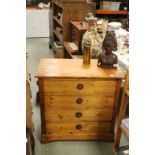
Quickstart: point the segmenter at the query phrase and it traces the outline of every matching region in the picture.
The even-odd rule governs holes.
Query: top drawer
[[[89,93],[96,94],[104,94],[102,93],[114,95],[115,94],[117,81],[115,80],[101,80],[83,79],[56,79],[44,78],[42,84],[42,90],[39,91],[42,92],[48,92],[57,93],[61,93],[65,94],[70,93],[75,94],[73,93],[80,94],[91,94]]]

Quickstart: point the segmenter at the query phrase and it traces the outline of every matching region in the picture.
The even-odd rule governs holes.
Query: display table
[[[91,65],[83,65],[82,59],[42,59],[39,64],[36,73],[36,77],[38,77],[39,89],[40,100],[41,120],[41,142],[46,143],[50,141],[59,140],[100,140],[113,141],[114,137],[114,128],[117,105],[120,89],[122,78],[124,78],[124,74],[120,68],[114,69],[104,69],[97,67],[97,60],[91,60]]]

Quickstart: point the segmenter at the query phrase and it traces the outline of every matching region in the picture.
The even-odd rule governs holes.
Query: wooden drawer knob
[[[76,115],[77,119],[78,118],[82,117],[82,113],[81,112],[77,112]]]
[[[82,98],[78,98],[76,101],[77,104],[81,104],[83,101],[83,99]]]
[[[76,124],[76,129],[81,129],[82,127],[82,126],[78,124],[77,126]]]
[[[77,89],[81,90],[81,88],[82,90],[84,86],[83,85],[83,84],[78,84],[77,87]]]
[[[50,97],[50,100],[53,100],[53,97]]]

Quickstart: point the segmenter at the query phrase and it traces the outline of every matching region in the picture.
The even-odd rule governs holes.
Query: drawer
[[[106,80],[108,81],[100,80],[96,80],[86,79],[88,80],[80,79],[70,79],[72,80],[64,79],[55,79],[45,78],[43,81],[43,87],[42,85],[43,90],[40,90],[44,92],[61,93],[65,94],[66,93],[70,93],[75,94],[73,93],[80,94],[109,94],[114,95],[116,90],[116,86],[117,82],[114,80]]]
[[[64,123],[47,123],[46,126],[46,133],[49,134],[100,134],[104,133],[108,132],[107,133],[111,131],[111,122],[66,122]]]
[[[59,108],[66,109],[86,109],[90,108],[94,109],[94,108],[98,109],[105,108],[112,109],[114,104],[114,96],[110,95],[90,95],[64,95],[60,94],[60,95],[49,93],[44,93],[40,94],[43,96],[43,101],[46,107],[50,107],[56,109],[61,109]]]
[[[111,109],[91,109],[79,110],[81,109],[77,110],[62,110],[64,109],[60,110],[59,109],[55,110],[51,109],[53,108],[49,108],[45,107],[45,121],[48,122],[66,122],[71,121],[69,122],[84,121],[110,121],[112,120],[113,110]]]

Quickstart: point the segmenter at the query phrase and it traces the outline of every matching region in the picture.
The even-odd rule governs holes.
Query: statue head
[[[107,31],[106,32],[105,38],[102,44],[102,48],[106,51],[104,52],[111,53],[112,51],[116,51],[117,49],[117,42],[115,36],[115,32],[111,30]]]

